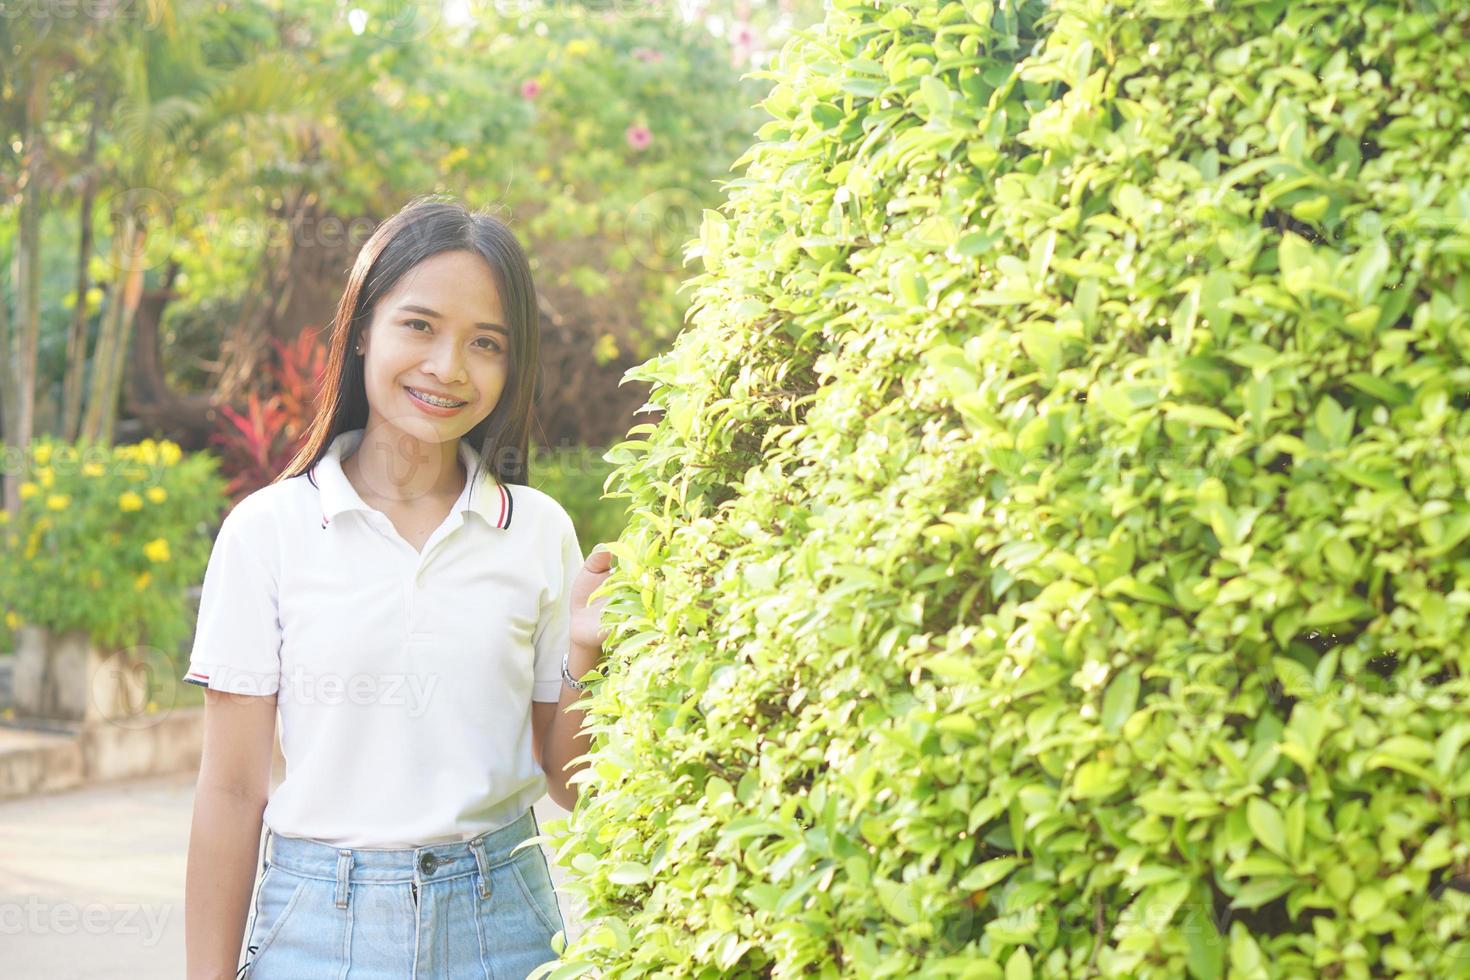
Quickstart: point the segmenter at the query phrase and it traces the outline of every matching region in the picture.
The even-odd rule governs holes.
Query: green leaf
[[[1390,251],[1385,241],[1380,237],[1374,239],[1369,245],[1358,253],[1357,259],[1356,297],[1361,304],[1367,305],[1379,294],[1390,263]]]
[[[962,736],[976,736],[978,728],[974,718],[964,712],[957,712],[946,716],[935,722],[935,727],[950,734]]]
[[[1365,885],[1354,894],[1350,902],[1349,908],[1354,919],[1364,923],[1372,921],[1386,909],[1387,903],[1382,891],[1374,885]]]
[[[1334,471],[1352,482],[1369,489],[1402,493],[1404,489],[1397,476],[1391,472],[1377,469],[1370,469],[1346,463],[1339,463]]]
[[[1077,767],[1071,794],[1074,799],[1101,799],[1111,795],[1121,789],[1126,783],[1127,771],[1114,768],[1109,762],[1101,760],[1092,760]]]
[[[876,878],[874,882],[875,891],[882,907],[898,921],[906,925],[916,922],[918,918],[918,908],[915,902],[911,884],[898,882],[885,878]]]
[[[635,885],[644,883],[652,876],[649,868],[644,865],[633,862],[626,862],[611,870],[608,874],[608,879],[616,884],[627,885]]]
[[[1032,964],[1027,950],[1023,947],[1018,947],[1006,963],[1005,972],[1005,980],[1032,980],[1033,974]]]
[[[1136,667],[1129,667],[1120,673],[1111,681],[1104,696],[1101,719],[1104,730],[1114,734],[1120,732],[1124,724],[1135,709],[1140,689],[1140,670]]]
[[[836,106],[826,102],[821,102],[814,104],[811,110],[812,119],[823,129],[833,129],[841,123],[844,117],[843,112]]]
[[[1242,428],[1235,419],[1217,409],[1196,405],[1176,405],[1167,409],[1165,414],[1168,419],[1195,426],[1216,428],[1239,432]]]
[[[1353,426],[1353,412],[1343,410],[1331,396],[1324,396],[1319,402],[1314,415],[1315,426],[1323,435],[1329,445],[1335,448],[1345,447],[1351,438]]]
[[[1370,618],[1376,613],[1375,609],[1361,598],[1343,595],[1322,600],[1313,604],[1302,619],[1300,625],[1308,627],[1318,627]]]
[[[1279,247],[1278,256],[1279,265],[1283,275],[1289,278],[1296,275],[1313,272],[1314,251],[1311,244],[1294,232],[1288,231],[1283,233]]]
[[[1299,860],[1303,857],[1307,812],[1306,807],[1307,799],[1304,795],[1290,802],[1285,811],[1286,844],[1287,852],[1293,860]]]
[[[1275,853],[1284,857],[1288,855],[1285,827],[1281,814],[1271,803],[1259,797],[1252,797],[1247,804],[1246,816],[1248,825],[1257,840]]]
[[[953,102],[953,96],[950,88],[933,75],[923,75],[920,81],[920,93],[931,116],[946,117],[951,114]]]
[[[1464,744],[1470,740],[1470,722],[1460,722],[1449,727],[1437,739],[1434,752],[1435,768],[1443,776],[1448,778],[1453,775],[1455,766],[1460,757],[1460,751]]]
[[[1210,915],[1199,915],[1194,918],[1185,934],[1188,949],[1186,963],[1190,976],[1198,980],[1218,980],[1223,974],[1225,942],[1218,932]]]
[[[1263,958],[1260,948],[1244,925],[1238,921],[1231,924],[1230,959],[1233,970],[1239,971],[1240,976],[1256,976],[1265,972]]]
[[[1242,887],[1232,900],[1233,907],[1243,909],[1253,909],[1272,901],[1289,891],[1295,884],[1295,880],[1291,878],[1272,877],[1253,880]]]
[[[851,94],[866,98],[875,98],[882,93],[886,85],[884,81],[875,78],[847,76],[842,79],[840,86],[842,90]]]
[[[970,869],[960,880],[958,884],[960,888],[972,891],[989,888],[1006,878],[1020,862],[1015,857],[1001,857],[988,860]]]

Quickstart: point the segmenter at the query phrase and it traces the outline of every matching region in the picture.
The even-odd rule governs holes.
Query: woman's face
[[[508,378],[510,331],[490,267],[477,253],[459,250],[435,255],[417,264],[379,299],[361,343],[365,360],[365,385],[371,424],[386,424],[426,443],[441,443],[459,439],[487,417],[497,404]],[[457,408],[445,409],[422,403],[409,389],[462,402]]]

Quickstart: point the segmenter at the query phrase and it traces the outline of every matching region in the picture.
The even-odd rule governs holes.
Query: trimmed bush
[[[57,633],[80,629],[104,651],[149,646],[172,658],[190,635],[194,613],[184,602],[186,588],[199,582],[207,563],[211,541],[199,532],[216,522],[225,499],[215,457],[209,454],[184,454],[175,442],[147,439],[135,444],[67,443],[42,435],[32,440],[25,451],[0,443],[0,457],[19,479],[20,507],[15,515],[0,509],[0,609],[10,631],[25,623]]]
[[[788,44],[774,70],[766,123],[721,211],[704,213],[692,323],[672,351],[636,369],[666,413],[609,454],[633,517],[616,548],[607,678],[588,696],[596,742],[562,860],[576,870],[590,925],[562,966],[617,976],[1204,977],[1470,975],[1470,712],[1470,498],[1470,7],[1456,0],[1245,2],[832,2],[824,25]]]

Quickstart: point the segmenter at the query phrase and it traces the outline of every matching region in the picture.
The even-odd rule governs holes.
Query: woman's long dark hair
[[[362,331],[369,327],[376,302],[418,263],[441,252],[466,250],[480,255],[490,266],[511,333],[507,382],[493,411],[463,437],[478,451],[480,462],[500,484],[527,484],[529,476],[528,448],[539,357],[539,314],[530,265],[516,237],[504,223],[483,210],[473,212],[447,195],[419,195],[379,226],[359,252],[332,322],[327,363],[314,417],[300,450],[273,483],[310,471],[341,432],[366,427],[369,412],[364,379],[364,356],[354,352]]]

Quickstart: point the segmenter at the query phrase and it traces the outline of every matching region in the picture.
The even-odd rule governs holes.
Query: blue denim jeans
[[[329,843],[268,833],[254,901],[242,978],[261,980],[426,980],[430,978],[524,980],[535,967],[558,958],[551,946],[552,936],[565,928],[546,859],[538,843],[511,853],[518,843],[540,832],[532,809],[509,825],[467,841],[400,849],[336,848]]]

